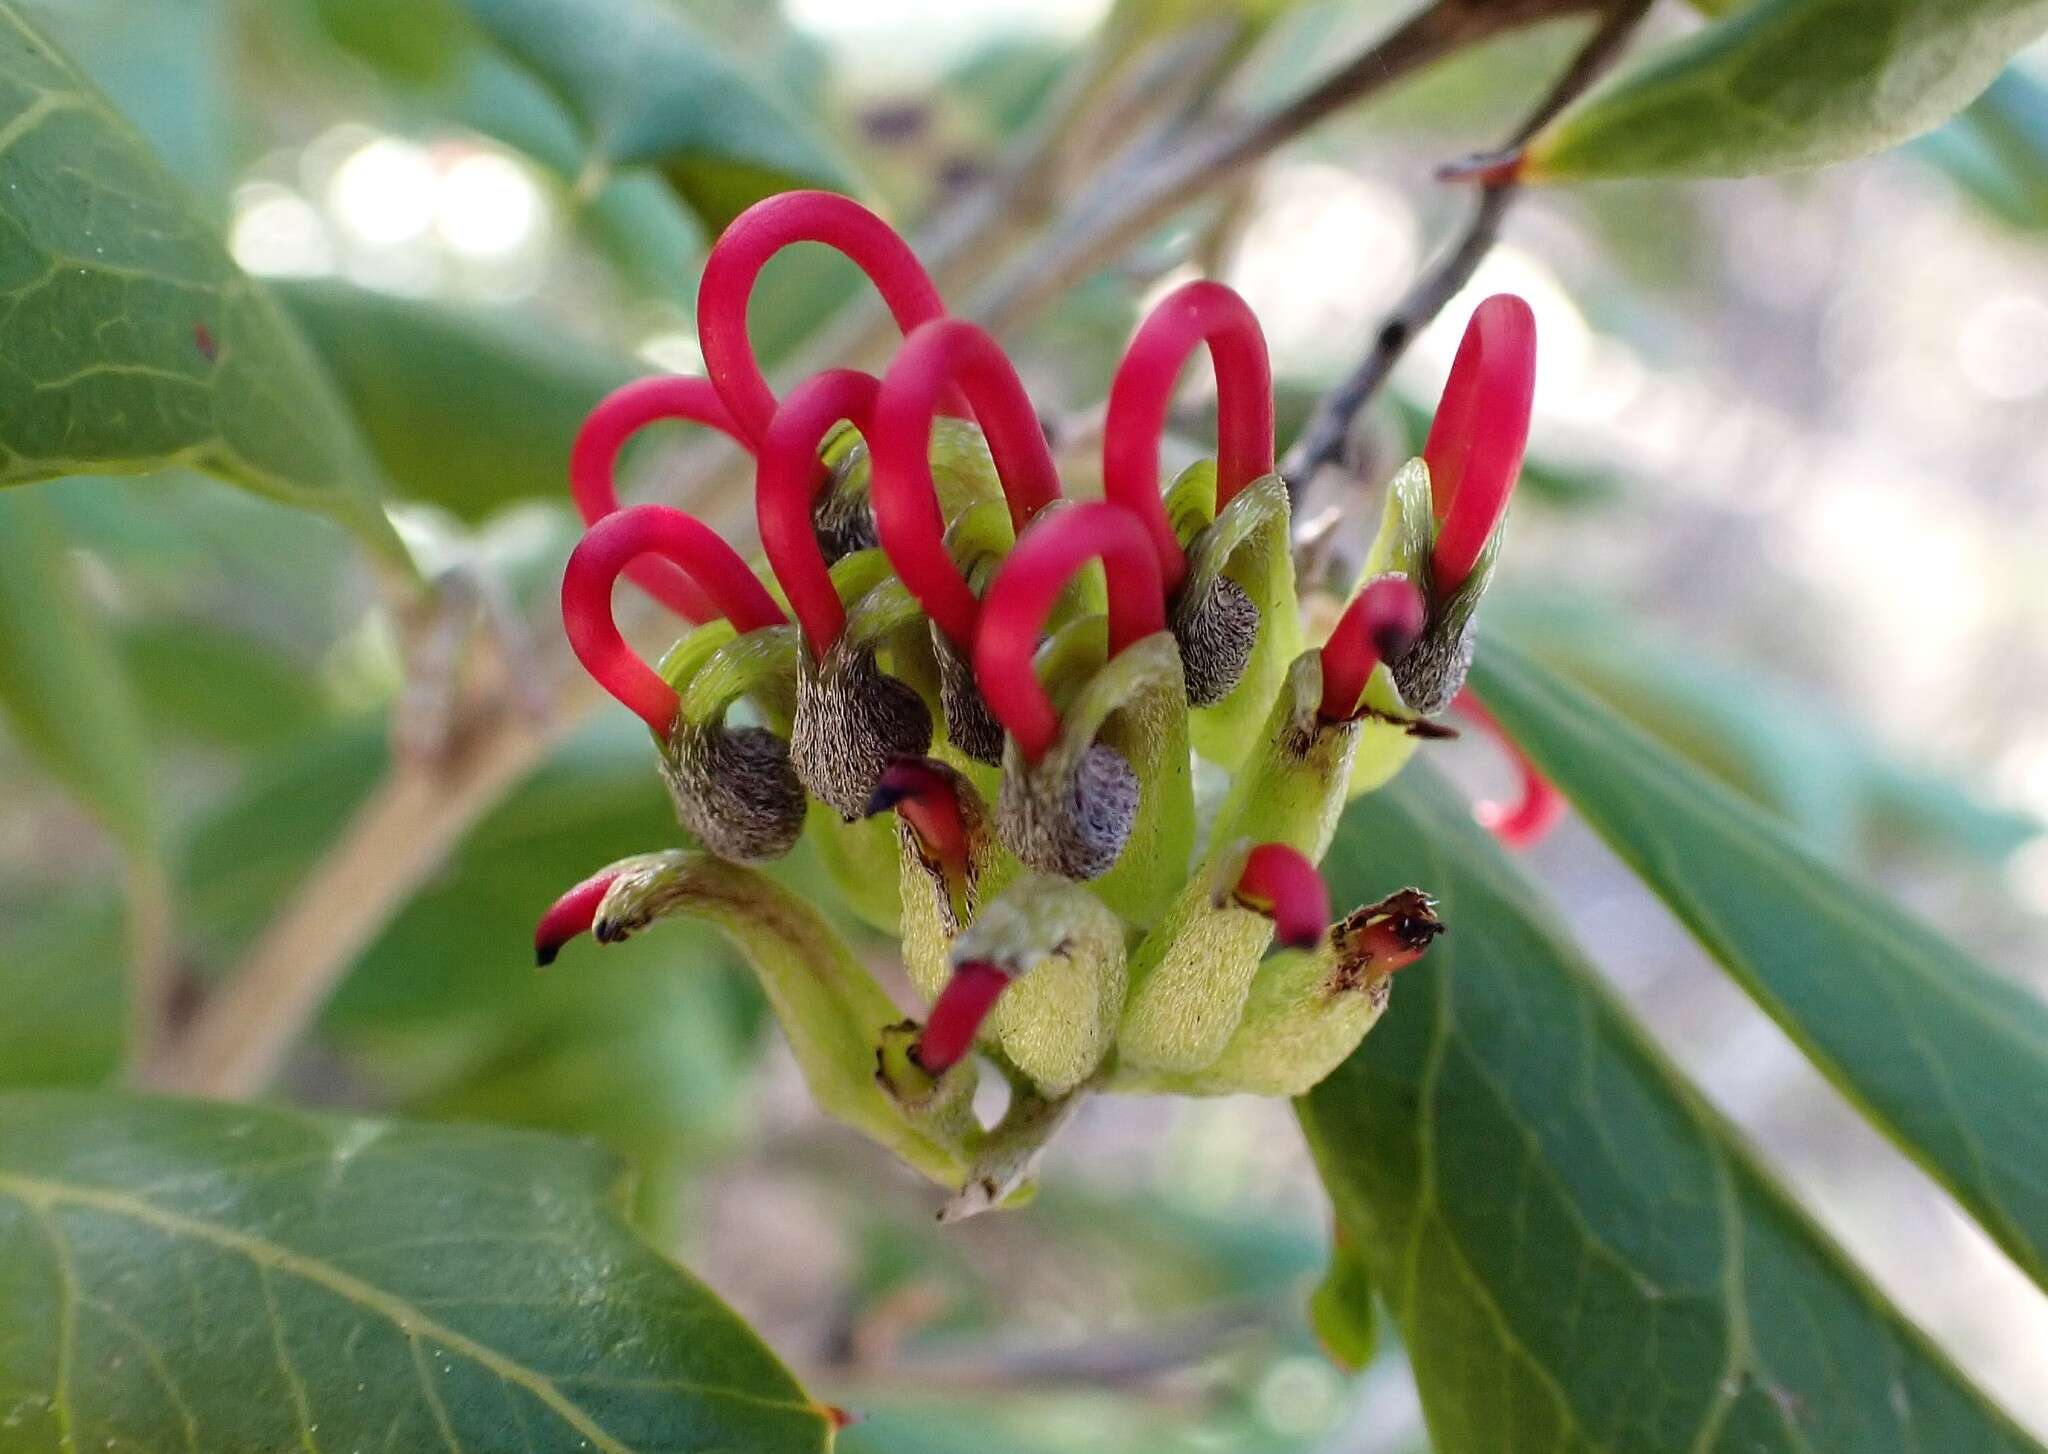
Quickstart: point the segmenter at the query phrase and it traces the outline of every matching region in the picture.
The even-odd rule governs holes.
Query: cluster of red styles
[[[843,195],[802,191],[769,198],[735,220],[708,254],[697,303],[705,376],[651,377],[619,389],[593,410],[572,451],[571,488],[588,530],[570,557],[560,595],[568,639],[590,676],[653,731],[685,824],[713,855],[739,863],[773,858],[791,847],[814,797],[849,820],[894,811],[937,863],[962,865],[970,852],[961,773],[941,758],[1027,773],[1061,742],[1063,711],[1041,675],[1051,624],[1083,571],[1098,562],[1106,585],[1106,661],[1164,631],[1181,643],[1188,708],[1227,695],[1260,627],[1256,610],[1228,580],[1190,574],[1191,539],[1248,487],[1275,474],[1274,402],[1265,338],[1246,301],[1217,281],[1193,281],[1167,294],[1140,322],[1109,387],[1102,433],[1100,500],[1068,500],[1041,422],[1010,359],[988,331],[952,315],[910,247],[879,217]],[[1320,649],[1322,718],[1337,723],[1376,711],[1363,700],[1377,666],[1394,671],[1427,637],[1436,604],[1455,595],[1493,543],[1521,467],[1535,372],[1535,322],[1521,298],[1497,294],[1475,309],[1424,447],[1434,531],[1423,582],[1388,573],[1362,583]],[[786,740],[758,727],[729,734],[738,744],[692,777],[669,760],[689,716],[673,670],[650,667],[621,638],[611,599],[621,573],[691,624],[723,619],[737,638],[794,625],[800,645],[797,724]],[[827,368],[777,398],[754,357],[748,334],[748,301],[768,259],[797,242],[823,243],[853,260],[877,288],[904,337],[883,374]],[[751,456],[764,572],[694,516],[658,503],[620,507],[613,472],[622,444],[644,425],[689,420],[729,437]],[[857,725],[802,742],[803,693],[829,690],[823,670],[848,628],[849,604],[834,565],[872,546],[928,624],[935,671],[911,686],[868,668],[848,689],[863,699],[833,719]],[[1176,521],[1162,495],[1161,445],[1180,372],[1199,345],[1208,351],[1218,404],[1213,506]],[[1279,946],[1312,947],[1331,925],[1330,899],[1315,863],[1297,847],[1266,841],[1241,854],[1234,900],[1270,918]],[[970,961],[955,966],[914,1048],[919,1065],[936,1075],[966,1055],[1011,974],[999,966]],[[1030,868],[1084,881],[1107,871],[1122,848],[1114,820],[1003,843]],[[1008,515],[963,544],[961,492],[941,488],[949,465],[938,438],[947,429],[955,450],[992,467]],[[610,871],[574,888],[541,920],[536,943],[543,964],[591,922],[617,874]],[[1509,843],[1531,842],[1556,817],[1558,801],[1518,754],[1522,802],[1480,814]],[[1078,818],[1132,816],[1115,774],[1092,778],[1085,763],[1068,803]],[[1477,724],[1491,725],[1462,683],[1462,663],[1449,690]],[[856,463],[865,489],[839,499]]]

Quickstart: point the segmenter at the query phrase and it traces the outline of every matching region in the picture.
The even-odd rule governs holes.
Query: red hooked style
[[[1433,586],[1440,592],[1454,591],[1469,575],[1499,523],[1519,474],[1531,418],[1536,362],[1535,319],[1529,305],[1517,295],[1497,293],[1479,304],[1462,338],[1425,445],[1438,533],[1432,557]]]
[[[974,645],[973,666],[986,703],[1015,739],[1029,762],[1039,761],[1059,735],[1059,716],[1034,671],[1033,661],[1046,620],[1066,583],[1090,560],[1101,560],[1108,578],[1108,651],[1112,657],[1137,641],[1164,629],[1164,604],[1158,560],[1142,522],[1125,508],[1105,501],[1066,505],[1023,533],[988,588]]]
[[[772,196],[747,209],[728,226],[707,255],[698,293],[698,330],[708,375],[747,439],[758,442],[766,435],[777,401],[754,356],[748,330],[748,306],[759,272],[771,257],[793,243],[814,242],[832,247],[857,264],[873,283],[896,322],[905,333],[946,313],[939,291],[906,242],[880,217],[848,196],[822,191],[791,191]]]
[[[665,420],[691,421],[716,430],[746,447],[750,447],[708,379],[662,375],[625,384],[600,401],[585,420],[572,447],[569,472],[572,496],[587,526],[620,510],[615,475],[616,460],[625,442],[642,427]],[[689,575],[668,561],[651,558],[635,561],[625,572],[636,584],[688,621],[703,623],[718,612]]]
[[[645,504],[618,511],[592,526],[570,555],[561,590],[563,617],[569,640],[579,660],[597,683],[640,717],[665,741],[672,729],[678,706],[677,692],[625,644],[612,615],[611,587],[626,566],[643,555],[659,555],[688,573],[718,611],[741,633],[786,622],[782,611],[736,551],[701,521],[668,506]]]
[[[1009,975],[995,964],[970,960],[957,966],[933,1005],[924,1028],[911,1055],[928,1074],[941,1075],[970,1053],[980,1027],[1011,980]]]
[[[787,597],[813,659],[821,658],[844,629],[846,615],[818,542],[813,522],[813,504],[819,489],[829,481],[829,473],[818,457],[818,444],[834,423],[844,418],[865,434],[870,433],[878,383],[871,375],[852,369],[832,369],[814,376],[792,390],[778,407],[761,443],[756,494],[757,522],[764,551]]]
[[[1514,765],[1520,781],[1520,799],[1511,805],[1485,801],[1475,804],[1474,815],[1508,847],[1519,851],[1535,845],[1564,817],[1566,801],[1469,687],[1460,690],[1453,705],[1490,735]]]
[[[963,389],[986,438],[1017,530],[1061,493],[1052,455],[1030,400],[1012,364],[991,335],[965,320],[943,319],[920,326],[908,338],[885,375],[875,411],[872,499],[879,540],[905,585],[958,648],[969,650],[976,634],[976,598],[944,547],[944,528],[930,462],[931,427],[944,392],[955,383]]]
[[[541,968],[552,964],[563,946],[576,937],[590,930],[602,899],[621,873],[619,869],[607,868],[579,883],[564,894],[545,912],[535,929],[535,961]]]
[[[1248,854],[1232,894],[1241,906],[1272,919],[1279,944],[1294,949],[1311,949],[1319,942],[1331,918],[1329,893],[1315,865],[1298,850],[1281,842],[1257,844]]]
[[[1107,498],[1128,508],[1144,523],[1156,546],[1168,595],[1177,591],[1185,574],[1185,554],[1167,518],[1161,498],[1159,450],[1179,372],[1198,343],[1208,347],[1218,395],[1217,476],[1214,508],[1219,513],[1241,489],[1274,469],[1274,407],[1268,351],[1256,317],[1241,296],[1220,282],[1201,280],[1184,285],[1163,299],[1140,324],[1115,375],[1107,401],[1103,446],[1104,491]]]
[[[886,768],[862,815],[868,817],[894,809],[910,826],[928,853],[955,879],[964,878],[969,866],[968,836],[954,782],[927,759],[905,757]]]
[[[1424,628],[1427,612],[1419,591],[1402,576],[1384,576],[1369,582],[1344,611],[1321,652],[1322,695],[1319,712],[1326,721],[1348,721],[1358,714],[1361,698],[1378,663],[1396,661],[1410,649]]]

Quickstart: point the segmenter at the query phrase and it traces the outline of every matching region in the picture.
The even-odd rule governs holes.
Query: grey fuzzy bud
[[[863,814],[885,769],[899,757],[922,757],[930,748],[933,730],[931,715],[921,696],[903,682],[880,671],[872,652],[842,642],[817,666],[806,659],[799,670],[790,754],[797,776],[810,791],[849,820]]]
[[[1259,610],[1239,585],[1220,573],[1212,579],[1207,591],[1184,590],[1175,604],[1168,624],[1179,647],[1190,708],[1201,708],[1223,700],[1239,683],[1252,655],[1260,625]]]
[[[1453,622],[1440,615],[1433,617],[1426,631],[1405,654],[1388,665],[1404,704],[1420,716],[1433,716],[1447,709],[1465,681],[1473,660],[1475,644],[1473,625],[1469,617]]]
[[[935,625],[931,632],[939,674],[941,704],[951,745],[970,758],[993,767],[1002,764],[1004,731],[984,699],[975,678],[971,663]]]
[[[1004,773],[998,805],[998,828],[1004,842],[1022,862],[1043,872],[1079,880],[1099,878],[1117,863],[1132,830],[1141,801],[1141,783],[1127,759],[1113,748],[1099,742],[1089,745],[1070,777],[1049,780],[1034,772],[1010,770]]]
[[[715,856],[738,863],[760,862],[782,857],[794,846],[803,829],[808,799],[792,765],[787,745],[775,734],[761,727],[694,726],[680,722],[662,759],[663,773],[680,822]]]

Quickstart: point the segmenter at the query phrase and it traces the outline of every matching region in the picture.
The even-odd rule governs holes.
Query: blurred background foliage
[[[1537,306],[1545,351],[1530,465],[1489,624],[2010,972],[2048,989],[2048,593],[2048,94],[2037,49],[1955,122],[1901,152],[1809,177],[1713,185],[1627,183],[1530,196],[1471,290],[1517,289]],[[27,8],[108,92],[225,230],[238,263],[273,283],[354,417],[423,562],[475,561],[527,602],[545,598],[573,530],[563,479],[575,422],[603,392],[639,371],[694,368],[693,280],[707,237],[747,200],[787,184],[858,185],[911,223],[976,185],[1041,114],[1107,8],[1104,1],[752,0],[44,0]],[[937,1234],[924,1203],[874,1152],[817,1122],[748,985],[711,936],[679,927],[535,976],[528,937],[537,908],[592,866],[673,836],[638,728],[604,712],[488,814],[353,967],[289,1083],[307,1101],[541,1126],[600,1137],[640,1164],[642,1225],[732,1300],[823,1394],[871,1410],[850,1451],[1417,1450],[1422,1425],[1390,1339],[1353,1375],[1316,1351],[1303,1310],[1327,1251],[1320,1193],[1280,1104],[1098,1101],[1063,1143],[1037,1211]],[[384,764],[400,661],[369,563],[340,529],[192,475],[0,492],[0,1083],[95,1084],[114,1073],[131,941],[171,933],[185,999],[228,966],[364,800]],[[1572,38],[1551,28],[1484,47],[1291,144],[1234,194],[1186,213],[1012,336],[1022,368],[1055,428],[1084,429],[1142,300],[1199,265],[1241,286],[1266,321],[1290,421],[1352,360],[1463,205],[1428,172],[1508,127]],[[1853,1114],[1582,829],[1570,823],[1533,860],[1579,936],[1656,1033],[1898,1299],[2034,1430],[2048,1430],[2048,1307],[1960,1215]],[[1272,11],[1235,86],[1280,95],[1400,8],[1361,0],[1309,0]],[[804,249],[775,261],[754,310],[763,357],[785,356],[855,285],[851,269]],[[1412,442],[1468,307],[1456,301],[1412,353],[1366,430],[1388,468]],[[1369,496],[1310,499],[1337,559],[1376,513]],[[1444,754],[1476,793],[1506,785],[1483,749]],[[674,442],[658,431],[628,458],[641,479],[670,467]],[[744,530],[738,495],[703,510]]]

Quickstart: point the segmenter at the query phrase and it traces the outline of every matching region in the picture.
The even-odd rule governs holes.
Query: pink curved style
[[[595,681],[647,723],[664,741],[672,731],[679,703],[676,691],[626,645],[613,616],[611,596],[615,580],[632,561],[649,554],[664,558],[688,573],[710,602],[741,633],[786,622],[780,607],[738,553],[711,529],[685,512],[649,503],[615,512],[592,527],[571,553],[561,589],[563,620],[573,651]]]
[[[1137,641],[1164,629],[1164,602],[1157,558],[1141,521],[1122,507],[1105,501],[1068,505],[1023,533],[988,589],[974,646],[973,667],[985,701],[1032,763],[1041,759],[1059,736],[1059,716],[1034,671],[1033,660],[1049,614],[1070,577],[1092,560],[1101,560],[1107,576],[1109,609],[1108,650],[1111,658]]]
[[[835,193],[811,190],[786,192],[761,200],[734,219],[710,250],[700,280],[697,317],[700,343],[710,379],[746,438],[758,442],[765,436],[778,402],[753,353],[748,324],[748,306],[761,270],[773,255],[798,242],[822,243],[844,254],[868,276],[897,324],[906,333],[947,312],[938,289],[908,244],[879,216],[851,198]]]
[[[1186,571],[1185,554],[1168,521],[1161,498],[1160,447],[1180,370],[1197,345],[1207,345],[1218,394],[1216,510],[1220,512],[1241,489],[1274,469],[1274,405],[1268,349],[1256,317],[1241,295],[1221,283],[1199,279],[1171,292],[1141,322],[1114,377],[1107,402],[1102,454],[1105,497],[1133,511],[1152,536],[1169,596],[1178,589]]]
[[[682,376],[659,376],[632,381],[609,394],[587,416],[572,446],[569,474],[572,497],[586,525],[592,525],[621,509],[616,488],[616,460],[626,441],[642,428],[659,421],[690,421],[716,430],[748,449],[749,444],[708,379]],[[626,572],[630,580],[686,620],[700,624],[718,613],[691,576],[666,560],[647,558],[633,562]]]

